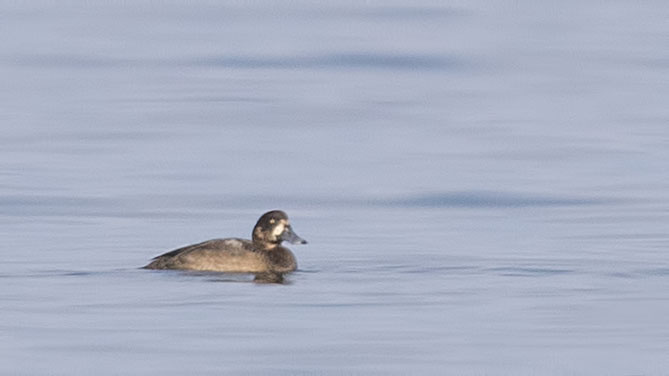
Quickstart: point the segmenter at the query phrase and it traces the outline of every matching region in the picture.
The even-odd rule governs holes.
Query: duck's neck
[[[280,245],[276,243],[272,243],[264,241],[254,238],[253,241],[254,246],[259,249],[266,250],[271,250],[275,249]]]

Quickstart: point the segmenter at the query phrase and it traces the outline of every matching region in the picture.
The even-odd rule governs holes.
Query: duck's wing
[[[186,246],[182,247],[155,257],[151,260],[156,260],[162,258],[170,258],[197,250],[209,249],[213,249],[217,248],[217,244],[223,241],[225,239],[214,239],[206,241],[200,243]]]
[[[228,271],[244,271],[250,268],[254,270],[259,269],[258,263],[261,257],[255,251],[252,242],[244,239],[229,238],[227,239],[215,239],[177,249],[161,255],[154,258],[145,268],[150,269],[180,269],[203,270]]]
[[[179,248],[155,257],[152,259],[155,260],[161,258],[169,258],[195,252],[204,251],[228,251],[232,252],[239,251],[253,251],[254,249],[251,242],[245,239],[231,238],[227,238],[225,239],[214,239],[199,243]]]

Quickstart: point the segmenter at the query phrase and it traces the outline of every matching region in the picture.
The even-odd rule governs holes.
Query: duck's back
[[[177,249],[154,258],[145,268],[150,269],[178,269],[229,272],[251,272],[284,271],[294,270],[296,266],[293,255],[285,248],[267,251],[256,249],[251,241],[243,239],[231,238],[227,239],[215,239]],[[284,254],[284,249],[288,254]]]

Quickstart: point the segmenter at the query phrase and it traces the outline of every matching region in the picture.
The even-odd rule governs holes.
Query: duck
[[[236,238],[214,239],[176,249],[153,258],[150,263],[142,268],[149,269],[167,269],[247,273],[285,273],[295,271],[297,267],[297,262],[293,253],[281,243],[285,241],[294,244],[307,244],[307,241],[298,236],[293,230],[286,213],[280,210],[272,210],[262,215],[253,228],[251,240]]]

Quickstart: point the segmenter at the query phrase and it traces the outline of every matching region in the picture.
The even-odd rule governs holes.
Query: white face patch
[[[285,229],[285,225],[283,221],[275,226],[271,234],[275,237],[276,237],[280,236],[283,233]]]

